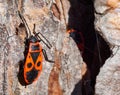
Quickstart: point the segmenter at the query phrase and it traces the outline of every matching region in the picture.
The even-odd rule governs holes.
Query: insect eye
[[[39,62],[38,61],[37,66],[40,66],[41,62]]]
[[[27,66],[29,69],[32,65],[32,63],[28,63]]]

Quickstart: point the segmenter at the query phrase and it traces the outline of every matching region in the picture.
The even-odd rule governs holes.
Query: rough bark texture
[[[51,0],[0,0],[0,95],[71,95],[71,93],[75,93],[76,90],[75,85],[79,83],[79,95],[81,95],[81,80],[82,76],[81,75],[82,59],[79,51],[74,41],[69,36],[66,32],[66,23],[68,18],[66,14],[69,8],[69,1],[67,6],[62,7],[65,2],[60,0],[55,0],[54,2]],[[36,32],[41,32],[49,41],[52,45],[52,48],[50,49],[47,48],[46,45],[41,42],[42,46],[46,51],[49,59],[55,61],[55,63],[51,63],[44,60],[43,63],[43,69],[41,74],[38,80],[35,82],[27,86],[22,86],[18,80],[19,74],[18,76],[19,68],[19,62],[24,59],[24,42],[26,34],[25,31],[24,26],[21,26],[21,20],[18,15],[18,10],[22,13],[26,20],[31,31],[33,30],[33,25],[36,24]],[[53,6],[51,5],[54,4]]]
[[[120,80],[120,66],[119,62],[120,56],[120,51],[119,47],[120,43],[120,24],[120,0],[0,0],[0,71],[0,95],[93,95],[94,91],[94,84],[95,86],[95,91],[96,95],[120,95],[120,86],[119,88]],[[49,62],[44,59],[42,65],[43,63],[43,68],[41,74],[36,82],[26,86],[22,85],[20,79],[21,75],[19,74],[20,70],[20,65],[24,58],[25,43],[25,37],[27,36],[25,26],[21,20],[18,14],[18,9],[26,20],[31,31],[33,32],[34,24],[36,25],[35,32],[41,32],[45,37],[51,44],[53,48],[49,49],[42,41],[40,43],[46,51],[48,58],[55,62]],[[106,58],[108,58],[110,54],[109,45],[113,53],[109,59],[105,62]],[[95,27],[96,29],[102,37],[95,33],[94,24],[94,18],[95,20]],[[68,34],[68,31],[72,31],[73,33]],[[103,42],[102,36],[106,40]],[[78,46],[82,43],[82,47]],[[95,2],[93,7],[93,1]],[[95,12],[93,11],[95,6]],[[46,43],[48,41],[44,40]],[[98,72],[100,68],[100,73]],[[97,80],[95,79],[97,75]],[[40,38],[44,39],[43,37]],[[105,42],[106,41],[108,45]]]
[[[120,1],[118,0],[95,0],[96,19],[95,24],[96,28],[99,32],[104,38],[108,43],[111,48],[111,49],[113,53],[110,58],[108,58],[103,66],[100,70],[100,72],[97,78],[96,85],[96,95],[120,95],[120,60],[119,62],[120,56],[120,48],[119,50],[120,42]]]

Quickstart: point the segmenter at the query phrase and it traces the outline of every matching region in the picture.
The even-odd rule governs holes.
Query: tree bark
[[[81,55],[75,43],[72,39],[66,32],[66,24],[68,20],[67,13],[67,12],[69,8],[69,2],[67,1],[68,2],[68,6],[62,6],[66,3],[60,0],[55,0],[55,3],[51,0],[3,0],[1,1],[0,2],[0,71],[0,95],[71,95],[71,93],[73,93],[75,89],[75,85],[79,83],[81,86],[81,70],[83,59],[82,61]],[[26,20],[27,23],[31,31],[33,32],[34,24],[36,24],[35,32],[41,32],[45,37],[52,45],[52,49],[48,49],[46,45],[42,42],[40,43],[45,50],[49,59],[55,61],[55,63],[51,63],[46,61],[47,60],[43,60],[43,68],[41,74],[36,82],[26,86],[26,87],[21,84],[18,78],[20,77],[18,73],[19,73],[20,63],[25,57],[24,56],[25,45],[24,43],[26,35],[25,26],[23,25],[22,27],[22,22],[18,14],[18,10],[19,10]],[[81,88],[80,86],[79,89],[79,95],[82,95]],[[52,7],[54,5],[57,7]],[[60,5],[60,8],[57,6]]]

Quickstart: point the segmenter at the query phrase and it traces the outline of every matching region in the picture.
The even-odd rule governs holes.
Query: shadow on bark
[[[70,94],[73,95],[82,95],[80,93],[81,85],[81,81],[79,81],[75,86],[74,91]]]
[[[78,46],[79,50],[81,51],[80,45],[78,44],[82,42],[79,37],[83,38],[81,36],[77,36],[81,33],[83,37],[84,41],[84,47],[82,55],[84,62],[87,64],[88,70],[81,81],[77,84],[76,85],[72,93],[72,95],[80,95],[80,93],[79,89],[81,89],[81,88],[80,84],[82,80],[82,90],[83,95],[94,95],[94,88],[96,81],[96,76],[98,75],[100,67],[104,64],[106,59],[111,55],[111,52],[109,46],[107,44],[99,34],[95,31],[94,26],[94,18],[95,20],[94,11],[94,5],[92,0],[69,0],[71,6],[69,10],[69,19],[67,29],[70,30],[72,29],[76,31],[72,33],[77,33],[77,35],[73,34],[71,36]],[[88,73],[89,71],[90,75],[88,77]],[[86,84],[86,85],[83,84],[87,83]],[[86,82],[87,81],[89,82]]]

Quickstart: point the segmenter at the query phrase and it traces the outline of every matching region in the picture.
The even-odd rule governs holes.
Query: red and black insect
[[[45,41],[42,40],[40,36],[38,35],[40,34],[45,38],[40,32],[38,33],[37,33],[34,31],[33,31],[34,35],[31,35],[31,32],[27,24],[25,19],[24,18],[20,13],[19,11],[19,15],[22,21],[25,26],[27,32],[27,36],[25,42],[25,46],[24,57],[25,57],[23,61],[21,62],[20,66],[20,70],[18,76],[18,78],[21,84],[23,85],[27,85],[32,83],[37,80],[42,70],[43,54],[45,58],[45,59],[50,62],[54,62],[49,60],[48,59],[46,55],[46,51],[43,49],[42,48],[41,43],[40,45],[40,41],[43,41],[43,44],[44,42],[47,46],[49,49],[51,46],[50,42],[49,45],[45,43]],[[35,30],[35,24],[34,26],[34,30]],[[47,38],[46,40],[48,42]]]
[[[84,38],[81,32],[78,31],[73,29],[70,29],[66,32],[70,34],[70,38],[71,36],[76,43],[78,47],[82,54],[83,54],[85,48],[84,43],[85,45],[84,40]]]

